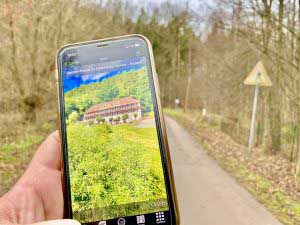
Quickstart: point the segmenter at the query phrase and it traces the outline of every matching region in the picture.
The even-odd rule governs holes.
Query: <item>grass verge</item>
[[[30,130],[30,132],[24,132],[24,135],[19,137],[17,140],[8,143],[0,142],[0,196],[7,192],[14,184],[22,174],[26,168],[35,152],[39,144],[40,144],[50,131],[55,129],[55,124],[45,123],[35,130]],[[26,130],[25,126],[23,130]]]

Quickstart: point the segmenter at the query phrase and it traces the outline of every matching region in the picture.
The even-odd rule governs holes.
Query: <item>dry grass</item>
[[[29,123],[23,120],[23,115],[20,113],[13,112],[15,113],[0,114],[0,119],[1,122],[0,127],[0,196],[9,190],[19,178],[26,168],[36,150],[38,146],[48,134],[52,131],[56,129],[56,123],[53,119],[48,122],[41,122],[48,120],[45,118],[52,118],[48,114],[48,112],[44,112],[44,116],[39,118],[41,118],[41,120],[35,123]]]

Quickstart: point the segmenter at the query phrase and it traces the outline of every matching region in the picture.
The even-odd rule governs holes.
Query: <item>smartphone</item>
[[[63,47],[57,54],[57,63],[60,127],[63,160],[63,184],[65,205],[64,218],[73,218],[84,224],[111,225],[179,225],[179,214],[164,121],[160,104],[158,84],[151,45],[146,37],[139,35],[129,35],[120,37],[68,45]]]

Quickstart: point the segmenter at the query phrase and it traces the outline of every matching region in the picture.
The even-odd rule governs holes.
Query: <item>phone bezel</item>
[[[154,95],[154,110],[156,122],[158,130],[158,135],[163,167],[164,174],[168,198],[170,215],[171,215],[171,224],[178,225],[180,224],[178,205],[172,167],[170,154],[167,139],[166,129],[164,121],[162,109],[159,96],[159,86],[155,66],[152,48],[150,41],[142,35],[134,34],[132,35],[128,35],[111,38],[90,41],[71,44],[63,46],[57,53],[57,58],[56,62],[57,74],[58,101],[60,130],[62,153],[62,173],[64,200],[64,218],[72,218],[72,211],[70,187],[67,146],[66,139],[66,125],[64,119],[65,117],[64,106],[63,87],[61,79],[61,67],[60,56],[67,49],[86,45],[95,44],[108,43],[114,41],[138,38],[142,40],[146,43],[148,56],[150,60],[151,78],[151,91]]]

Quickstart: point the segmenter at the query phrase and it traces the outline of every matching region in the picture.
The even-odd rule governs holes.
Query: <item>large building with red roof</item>
[[[95,105],[88,109],[84,112],[83,120],[86,121],[92,121],[96,122],[96,118],[99,116],[103,117],[108,124],[109,121],[110,123],[109,118],[115,118],[119,115],[122,119],[122,115],[127,114],[129,116],[128,120],[132,120],[141,119],[142,115],[141,114],[141,108],[140,101],[136,99],[130,97],[126,97],[120,99],[102,103]],[[126,121],[122,121],[120,122],[124,122]]]

